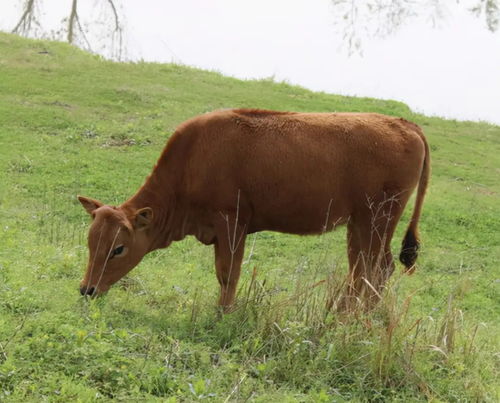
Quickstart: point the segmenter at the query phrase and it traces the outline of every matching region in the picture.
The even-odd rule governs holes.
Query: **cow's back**
[[[177,155],[177,164],[182,164],[182,179],[179,183],[179,193],[192,204],[206,209],[207,213],[239,208],[251,218],[250,231],[273,230],[296,233],[312,233],[322,231],[326,222],[329,228],[335,223],[342,223],[357,210],[365,206],[370,198],[379,197],[383,192],[412,191],[418,181],[424,157],[424,148],[418,126],[401,119],[377,114],[335,113],[308,114],[251,110],[227,110],[207,114],[189,121],[178,130],[176,142],[183,144],[182,155]]]

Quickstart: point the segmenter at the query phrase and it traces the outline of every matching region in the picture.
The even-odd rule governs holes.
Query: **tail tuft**
[[[404,238],[402,243],[402,247],[399,258],[404,265],[408,274],[413,274],[415,267],[415,263],[418,256],[418,252],[420,244],[418,240],[414,231],[410,228],[407,232]]]
[[[415,201],[415,207],[405,236],[403,240],[401,252],[399,257],[401,262],[404,264],[407,274],[412,274],[415,269],[415,263],[418,255],[419,245],[420,247],[418,236],[418,223],[421,213],[424,199],[430,176],[430,154],[428,144],[422,131],[417,126],[417,132],[420,136],[423,143],[425,152],[423,162],[422,169],[419,180],[417,193]]]

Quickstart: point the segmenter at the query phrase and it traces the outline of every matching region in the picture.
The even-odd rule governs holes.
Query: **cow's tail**
[[[408,274],[412,274],[415,269],[415,263],[418,255],[418,251],[420,246],[418,230],[418,223],[421,213],[424,199],[430,176],[430,158],[429,147],[423,134],[420,129],[419,132],[420,136],[424,144],[425,150],[425,155],[417,192],[414,210],[411,220],[402,243],[402,247],[399,258],[404,265]]]

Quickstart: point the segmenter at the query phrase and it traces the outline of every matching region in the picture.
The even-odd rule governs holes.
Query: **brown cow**
[[[378,114],[350,113],[300,113],[237,109],[213,112],[196,117],[182,124],[171,137],[151,174],[135,195],[118,207],[104,205],[99,201],[79,196],[80,202],[93,218],[88,237],[89,255],[88,267],[80,288],[82,295],[96,295],[106,291],[140,262],[145,254],[192,234],[205,245],[214,245],[216,273],[220,286],[219,304],[227,311],[234,301],[247,234],[266,230],[297,234],[320,234],[342,224],[347,224],[348,253],[350,272],[347,290],[341,305],[345,307],[363,295],[368,304],[377,299],[384,284],[395,268],[389,245],[394,231],[412,191],[418,186],[415,208],[402,247],[400,259],[408,271],[413,271],[419,245],[417,228],[430,171],[429,147],[419,126],[403,119]]]

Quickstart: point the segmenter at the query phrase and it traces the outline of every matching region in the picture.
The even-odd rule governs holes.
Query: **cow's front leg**
[[[215,227],[216,232],[215,251],[215,258],[216,272],[220,287],[220,291],[219,306],[222,307],[224,313],[229,313],[234,302],[238,282],[240,275],[242,261],[243,259],[246,236],[246,225],[241,222],[237,214],[221,214],[217,219]]]

